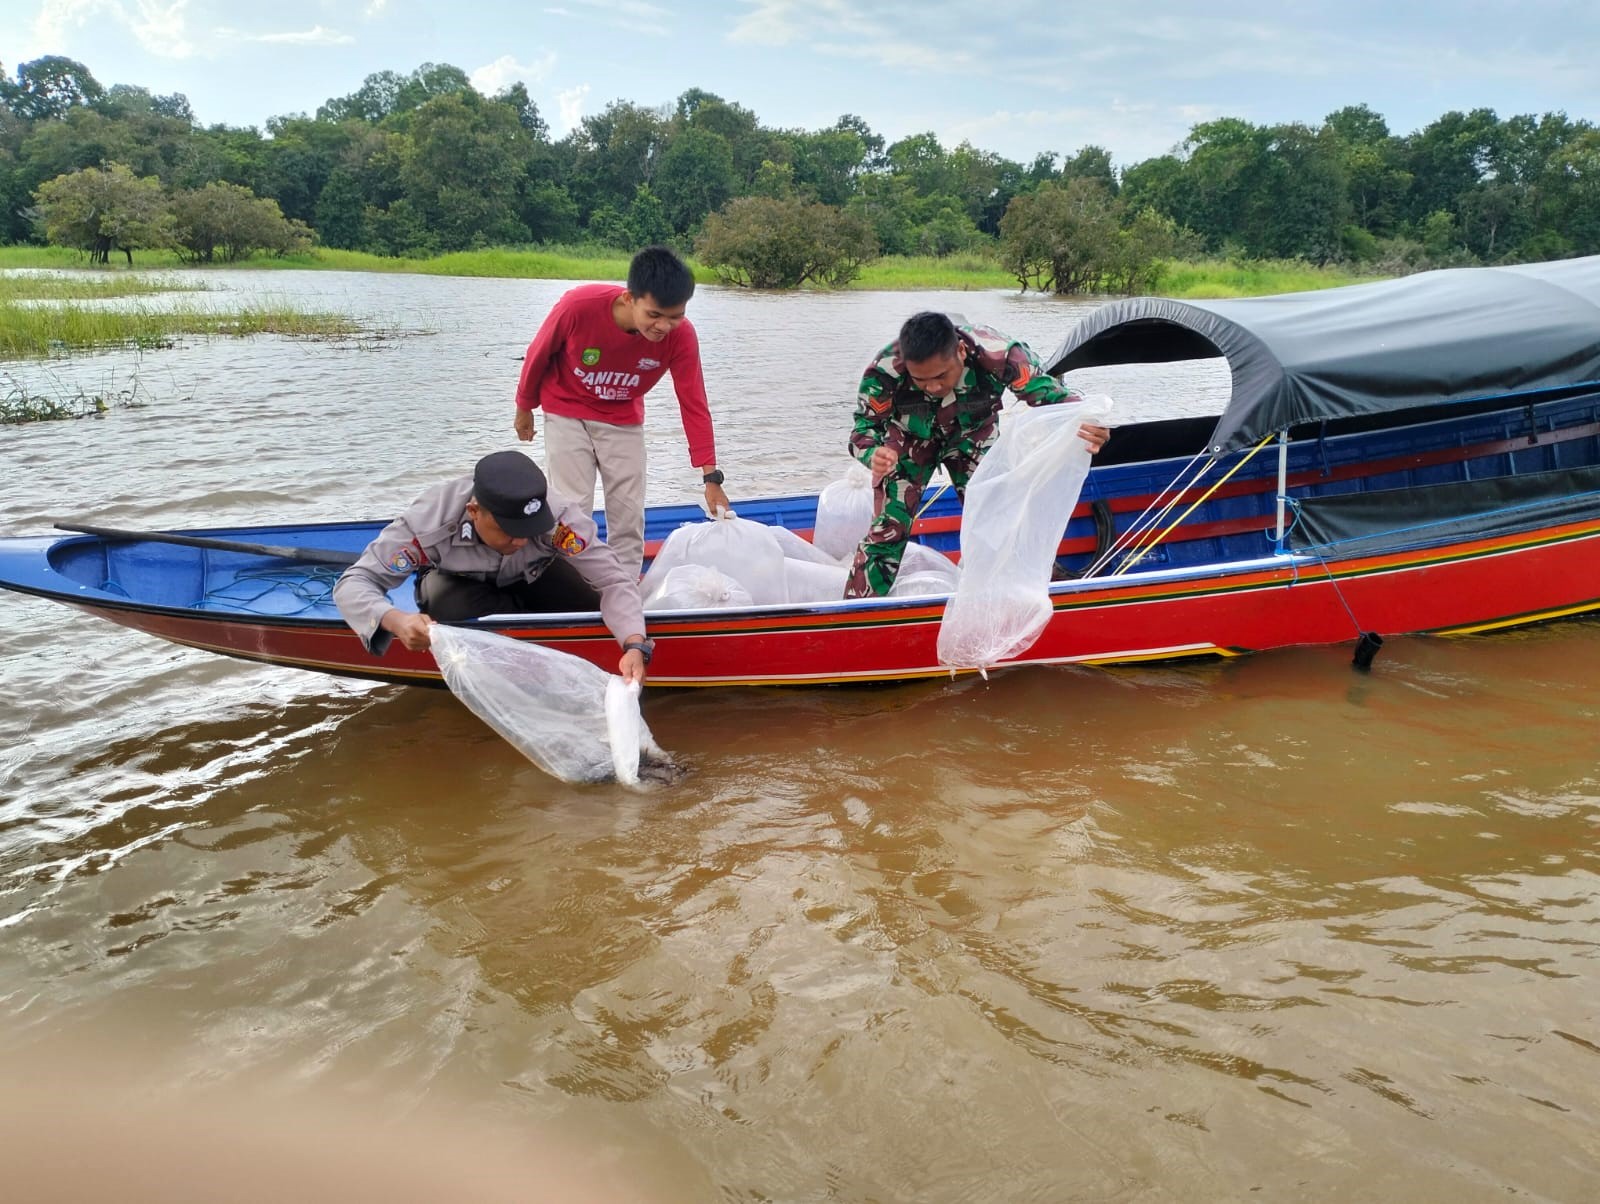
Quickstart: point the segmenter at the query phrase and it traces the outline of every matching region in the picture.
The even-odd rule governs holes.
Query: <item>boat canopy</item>
[[[1524,265],[1440,270],[1369,284],[1259,298],[1199,302],[1144,297],[1106,303],[1075,326],[1047,364],[1053,374],[1094,366],[1227,357],[1233,382],[1230,400],[1211,437],[1210,448],[1219,453],[1254,444],[1271,433],[1302,423],[1519,394],[1600,382],[1600,256]]]

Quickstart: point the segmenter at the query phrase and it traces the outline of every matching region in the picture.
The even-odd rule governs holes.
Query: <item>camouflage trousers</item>
[[[996,417],[991,415],[977,427],[949,432],[937,431],[931,439],[907,438],[899,450],[899,460],[874,490],[875,518],[868,534],[857,549],[843,597],[856,598],[887,595],[896,580],[908,538],[925,489],[942,463],[959,497],[963,497],[969,479],[996,436]]]

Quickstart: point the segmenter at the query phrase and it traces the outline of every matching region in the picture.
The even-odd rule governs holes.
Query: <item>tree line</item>
[[[695,87],[661,108],[616,100],[556,140],[522,83],[486,97],[458,67],[428,63],[407,74],[384,70],[308,114],[270,117],[264,129],[198,124],[186,98],[128,85],[102,86],[82,63],[52,55],[0,72],[0,242],[84,240],[83,224],[99,212],[85,196],[118,172],[146,188],[144,225],[100,235],[92,253],[103,259],[111,246],[180,245],[198,259],[319,244],[411,258],[482,247],[591,242],[621,249],[665,241],[694,252],[731,282],[760,287],[845,283],[860,264],[880,254],[992,254],[1026,286],[1064,292],[1152,288],[1162,259],[1203,255],[1350,264],[1381,272],[1600,253],[1600,129],[1560,113],[1499,118],[1491,109],[1447,113],[1418,132],[1398,136],[1365,104],[1331,113],[1321,125],[1256,125],[1233,117],[1197,124],[1173,152],[1117,169],[1104,147],[1086,146],[1067,156],[1045,150],[1025,164],[964,143],[949,149],[931,132],[889,142],[853,113],[820,130],[770,128],[744,106]],[[232,233],[251,214],[254,234]]]

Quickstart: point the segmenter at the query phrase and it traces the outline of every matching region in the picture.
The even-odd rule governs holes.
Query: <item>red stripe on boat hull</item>
[[[1039,639],[1017,663],[1133,662],[1353,640],[1361,629],[1390,634],[1458,631],[1528,622],[1600,608],[1600,524],[1584,523],[1432,550],[1337,562],[1331,566],[1280,565],[1153,580],[1143,576],[1087,582],[1054,595],[1055,614]],[[650,680],[656,686],[817,683],[908,679],[948,674],[937,662],[936,641],[944,604],[909,601],[906,605],[712,616],[652,616],[650,627],[658,642]],[[177,643],[258,661],[391,681],[438,684],[439,672],[430,654],[408,652],[396,643],[383,658],[372,657],[343,624],[290,619],[266,620],[202,611],[147,610],[59,597],[100,617]],[[495,629],[614,668],[620,652],[600,625],[508,621]]]

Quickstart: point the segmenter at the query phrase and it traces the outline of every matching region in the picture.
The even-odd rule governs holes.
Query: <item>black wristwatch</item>
[[[703,475],[703,482],[707,485],[716,485],[720,487],[724,484],[725,478],[723,472],[719,469],[714,468]]]
[[[651,661],[655,642],[649,638],[644,640],[628,640],[623,645],[624,652],[638,650],[645,664],[649,665]]]

